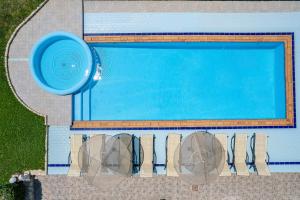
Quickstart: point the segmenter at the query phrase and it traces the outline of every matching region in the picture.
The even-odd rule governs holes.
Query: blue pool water
[[[101,63],[102,73],[102,79],[98,81],[92,80],[84,90],[73,96],[73,120],[172,120],[215,119],[274,119],[285,118],[286,113],[285,104],[284,50],[284,45],[280,42],[206,42],[170,43],[114,43],[106,44],[102,43],[89,45],[96,51]]]
[[[49,92],[61,95],[70,94],[78,90],[89,80],[92,69],[92,55],[90,50],[86,43],[80,38],[70,33],[64,32],[54,32],[45,36],[39,41],[37,43],[33,49],[30,61],[31,70],[32,74],[38,85]]]
[[[76,41],[68,40],[61,40],[56,42],[47,48],[44,53],[41,59],[41,73],[43,77],[47,84],[54,88],[59,89],[64,89],[69,88],[78,83],[85,76],[85,72],[87,64],[87,60],[85,57],[85,52]]]

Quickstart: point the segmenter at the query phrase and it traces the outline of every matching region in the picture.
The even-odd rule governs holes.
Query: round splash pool
[[[55,32],[45,36],[37,43],[33,49],[30,60],[30,65],[33,76],[39,86],[49,92],[60,95],[65,95],[74,93],[84,86],[90,77],[93,65],[91,52],[87,44],[80,38],[70,33],[62,32]]]

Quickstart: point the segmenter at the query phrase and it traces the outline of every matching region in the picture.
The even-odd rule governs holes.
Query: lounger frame
[[[231,146],[233,158],[233,166],[235,170],[237,175],[242,176],[249,176],[249,169],[247,165],[249,160],[248,152],[247,151],[247,147],[248,135],[243,133],[239,133],[241,134],[235,134],[231,139]],[[246,137],[245,146],[245,150],[242,149],[238,150],[237,149],[237,143],[236,139],[239,135],[241,137],[242,135]],[[245,160],[237,160],[236,156],[236,152],[238,151],[245,151]]]
[[[250,167],[253,167],[255,172],[257,172],[258,175],[268,176],[271,175],[269,170],[268,168],[268,164],[270,160],[270,157],[268,152],[267,149],[268,140],[269,136],[266,136],[266,142],[265,147],[266,151],[265,154],[265,158],[263,162],[263,160],[259,161],[256,160],[256,138],[257,134],[261,134],[259,133],[254,133],[252,137],[251,138],[250,144],[252,155],[252,166]],[[260,168],[263,170],[258,170],[258,168]],[[259,166],[261,167],[258,167]]]
[[[167,176],[173,176],[177,177],[179,175],[175,175],[175,173],[173,173],[169,174],[168,171],[168,161],[169,163],[168,156],[168,145],[169,135],[171,134],[168,134],[166,138],[165,146],[166,154],[165,164],[165,168],[167,171]],[[177,134],[180,136],[179,142],[179,146],[181,144],[182,140],[182,136],[181,134]],[[176,133],[171,133],[174,134]],[[180,156],[180,151],[179,154]]]
[[[79,134],[74,134],[69,137],[70,139],[70,167],[67,175],[70,176],[80,176],[80,169],[78,161],[78,156],[80,149],[81,146],[83,141],[83,135]],[[76,148],[73,147],[76,146]]]
[[[140,147],[142,147],[143,149],[143,154],[144,152],[143,159],[143,163],[141,163],[140,168],[140,177],[152,177],[154,172],[155,172],[155,162],[156,158],[155,153],[155,135],[150,135],[152,136],[152,164],[151,162],[152,168],[152,173],[151,175],[146,173],[141,173],[142,171],[142,166],[145,164],[151,164],[149,163],[144,163],[145,161],[145,151],[143,147],[141,143],[141,138],[142,140],[143,134],[140,138]],[[148,135],[145,135],[143,136],[147,136],[151,134],[146,134]],[[140,152],[140,157],[141,155],[141,150]]]

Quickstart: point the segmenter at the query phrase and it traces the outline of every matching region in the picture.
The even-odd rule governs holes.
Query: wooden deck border
[[[165,127],[172,128],[191,128],[195,127],[200,128],[233,128],[237,127],[241,128],[245,127],[250,128],[261,128],[270,127],[274,128],[278,127],[282,128],[287,127],[295,127],[295,104],[294,100],[293,55],[293,37],[291,34],[269,35],[225,35],[219,34],[221,35],[107,35],[85,36],[84,38],[87,43],[102,43],[125,42],[204,42],[262,42],[283,42],[285,50],[285,59],[286,103],[286,118],[282,119],[268,119],[246,120],[163,120],[129,121],[74,121],[72,128],[121,128],[161,128]]]

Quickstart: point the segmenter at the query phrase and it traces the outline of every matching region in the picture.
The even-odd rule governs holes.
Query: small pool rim
[[[59,95],[66,95],[75,93],[79,90],[90,80],[93,64],[93,60],[91,51],[88,45],[82,39],[75,35],[68,32],[59,31],[53,32],[48,34],[44,36],[36,43],[32,49],[30,57],[29,62],[30,69],[33,77],[36,82],[40,87],[48,92]],[[74,41],[80,45],[85,54],[87,65],[84,69],[88,72],[83,76],[81,80],[72,86],[66,89],[59,89],[52,87],[46,83],[39,71],[41,68],[40,59],[41,61],[41,56],[48,47],[52,44],[64,38]],[[35,64],[38,62],[40,64]]]

